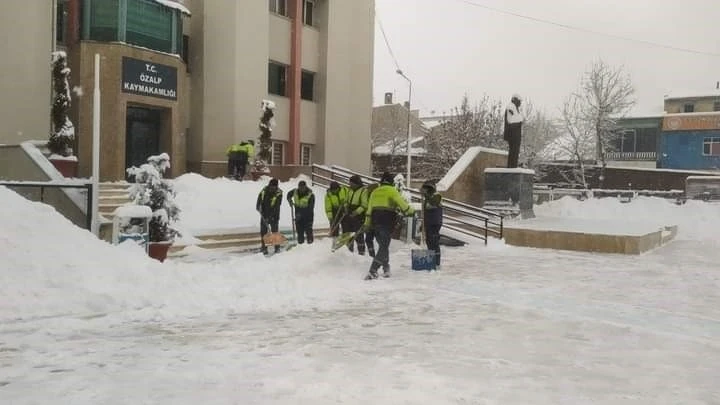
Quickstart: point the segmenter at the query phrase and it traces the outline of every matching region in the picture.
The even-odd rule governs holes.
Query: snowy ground
[[[394,242],[393,279],[361,282],[369,262],[342,250],[331,255],[327,240],[267,259],[259,255],[173,260],[160,265],[129,246],[112,247],[75,228],[48,207],[29,203],[0,187],[0,251],[5,264],[0,281],[0,403],[17,404],[59,403],[86,404],[340,404],[720,404],[718,381],[720,354],[720,236],[720,207],[694,203],[679,207],[660,200],[642,199],[626,205],[610,200],[580,203],[565,199],[535,208],[547,216],[597,217],[666,215],[681,226],[678,238],[668,246],[640,256],[604,255],[507,247],[502,242],[444,250],[444,270],[436,273],[410,273],[408,249]]]

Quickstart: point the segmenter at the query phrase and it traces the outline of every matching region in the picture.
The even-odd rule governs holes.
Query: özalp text
[[[127,82],[123,82],[123,89],[127,91],[131,91],[138,92],[155,95],[166,97],[176,98],[176,90],[158,88],[151,86],[136,84]]]

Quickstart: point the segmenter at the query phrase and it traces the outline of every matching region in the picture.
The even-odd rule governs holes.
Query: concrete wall
[[[50,0],[28,0],[16,1],[3,1],[3,11],[0,15],[0,23],[4,39],[0,45],[0,55],[2,55],[2,75],[0,75],[0,120],[2,127],[0,134],[0,144],[17,144],[23,141],[48,139],[50,132],[51,78],[52,27],[53,13]]]
[[[94,74],[94,55],[98,52],[101,56],[101,118],[100,173],[101,181],[124,179],[126,166],[125,146],[126,134],[126,113],[128,105],[160,109],[164,110],[161,127],[160,142],[160,151],[170,154],[172,167],[167,175],[171,176],[185,172],[186,160],[186,139],[185,132],[189,125],[189,118],[186,113],[190,99],[188,78],[184,62],[177,56],[149,51],[144,49],[117,43],[106,43],[90,41],[82,41],[79,45],[72,48],[71,53],[73,85],[78,84],[84,89],[84,97],[76,98],[71,118],[75,124],[78,146],[79,174],[82,178],[90,176],[92,168],[92,125]],[[121,92],[122,74],[122,60],[124,56],[177,68],[177,101],[125,93]]]
[[[42,154],[38,149],[31,145],[0,145],[0,180],[15,181],[42,181],[61,180],[62,176]],[[8,187],[31,201],[41,201],[52,206],[62,215],[79,227],[86,228],[86,191],[75,189],[45,189],[42,195],[40,188],[30,187]]]
[[[474,152],[472,149],[465,153],[475,153],[477,154],[461,172],[454,182],[450,184],[444,184],[447,188],[441,190],[443,181],[437,185],[443,197],[480,207],[484,201],[485,179],[485,168],[506,167],[507,163],[507,152],[493,152],[490,150],[481,150]],[[461,164],[464,159],[461,157],[457,164]],[[457,169],[453,167],[451,171]]]

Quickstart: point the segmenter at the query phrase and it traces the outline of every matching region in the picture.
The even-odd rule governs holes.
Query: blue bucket
[[[412,270],[417,271],[430,271],[436,269],[435,262],[435,252],[431,250],[425,249],[411,249],[411,266]]]

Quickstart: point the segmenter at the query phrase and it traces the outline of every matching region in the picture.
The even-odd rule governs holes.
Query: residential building
[[[366,173],[370,171],[374,24],[374,0],[279,0],[259,1],[216,0],[25,0],[6,3],[1,26],[6,38],[4,74],[0,84],[3,95],[2,116],[7,132],[0,136],[0,144],[47,139],[50,132],[50,54],[53,49],[67,50],[71,75],[70,86],[76,89],[70,117],[76,129],[80,176],[89,176],[91,168],[94,55],[100,54],[101,126],[101,180],[125,179],[125,168],[142,163],[150,155],[167,151],[172,159],[172,176],[191,170],[214,177],[226,173],[225,149],[234,142],[258,138],[261,100],[272,100],[276,105],[271,165],[284,167],[320,163],[338,164]]]
[[[619,133],[610,146],[610,151],[605,154],[608,166],[623,167],[657,168],[657,153],[659,146],[661,128],[662,128],[663,116],[659,116],[637,117],[630,117],[619,120],[617,124],[620,129],[616,132]]]
[[[659,151],[660,155],[659,163],[661,168],[676,169],[703,170],[720,170],[720,112],[710,112],[706,113],[690,113],[668,114],[664,117]]]
[[[716,112],[720,111],[720,93],[712,94],[697,96],[675,97],[667,97],[664,101],[664,111],[668,114],[689,113],[712,112]]]

